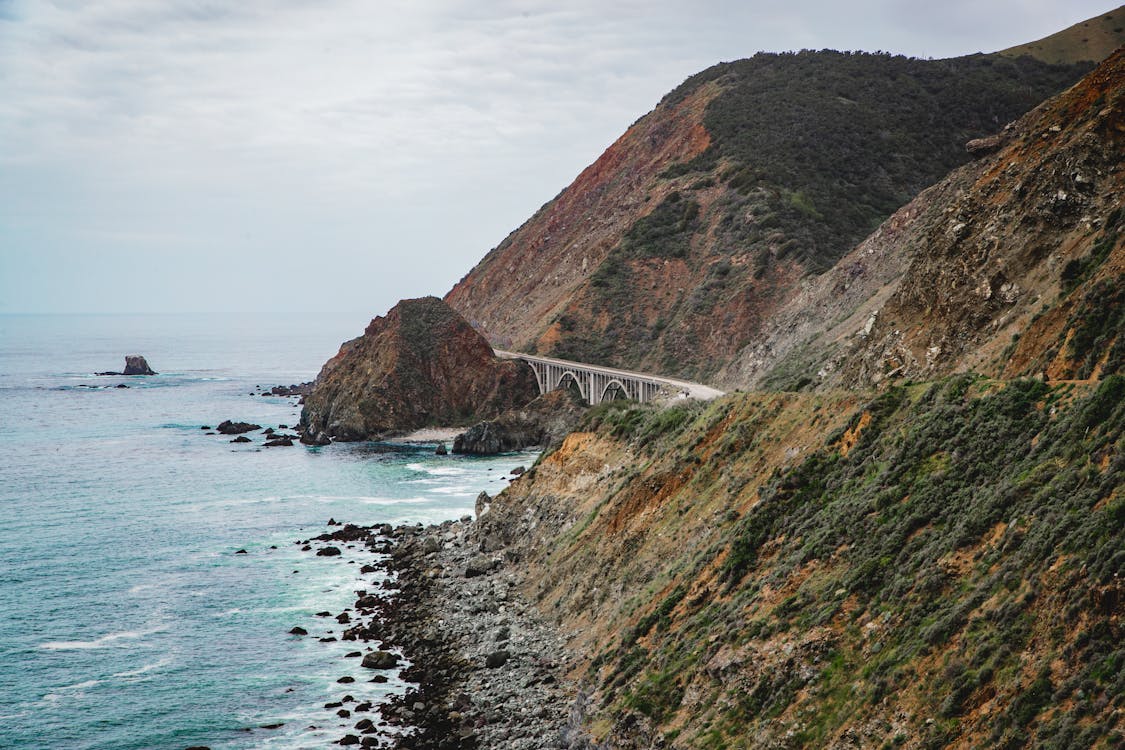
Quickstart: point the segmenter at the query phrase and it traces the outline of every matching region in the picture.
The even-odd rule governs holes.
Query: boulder
[[[492,669],[502,667],[507,663],[510,658],[510,653],[506,650],[498,650],[487,654],[485,662],[485,667]]]
[[[264,443],[264,447],[290,447],[294,445],[293,441],[288,437],[284,437],[282,438],[270,440]]]
[[[522,361],[497,359],[487,340],[443,301],[435,297],[401,301],[384,316],[373,319],[362,336],[344,343],[338,354],[324,365],[307,398],[301,417],[301,428],[309,440],[327,438],[345,441],[369,440],[423,427],[462,424],[493,418],[506,410],[522,406],[535,398],[539,390],[532,369]]]
[[[250,438],[249,438],[244,435],[240,435],[229,442],[233,443],[249,443],[251,442]]]
[[[128,376],[140,375],[141,376],[147,376],[156,375],[157,373],[153,371],[143,356],[134,354],[125,356],[126,365],[122,374]]]
[[[378,650],[365,655],[360,666],[371,669],[390,669],[398,666],[399,660],[398,656],[388,651]]]
[[[994,135],[970,140],[965,145],[966,150],[973,158],[979,158],[998,151],[1005,144],[1006,140],[1001,134],[994,134]]]
[[[262,429],[260,425],[243,422],[233,422],[230,420],[225,420],[218,425],[216,429],[220,434],[235,435]]]
[[[487,555],[477,555],[469,560],[465,569],[465,577],[475,577],[487,574],[495,569],[499,566],[499,561]]]
[[[316,554],[318,556],[323,556],[328,557],[341,555],[341,551],[338,547],[332,546],[327,546],[318,550]]]

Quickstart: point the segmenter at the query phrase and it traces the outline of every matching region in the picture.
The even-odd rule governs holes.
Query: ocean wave
[[[170,658],[165,658],[142,666],[136,669],[115,673],[111,676],[118,678],[124,678],[140,676],[149,672],[160,669],[171,664],[173,660]]]
[[[39,644],[39,648],[49,650],[84,650],[105,648],[119,641],[134,640],[165,630],[164,626],[144,630],[126,631],[111,633],[89,641],[51,641]]]
[[[421,504],[433,502],[433,498],[422,497],[404,498],[376,497],[361,497],[355,498],[365,504],[387,506],[414,504]]]

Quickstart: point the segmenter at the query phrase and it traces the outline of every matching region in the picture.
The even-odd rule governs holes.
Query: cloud
[[[440,293],[685,77],[717,61],[747,56],[759,49],[879,48],[939,56],[1000,46],[1047,33],[1103,8],[1035,1],[972,6],[873,0],[848,4],[799,0],[787,4],[701,0],[692,3],[663,0],[482,1],[248,0],[241,2],[118,0],[0,1],[0,237],[0,305],[26,310],[56,298],[78,310],[114,299],[121,255],[192,254],[202,265],[222,263],[225,253],[262,253],[285,265],[302,264],[315,244],[318,258],[353,267],[339,295],[364,308],[389,308],[402,287]],[[153,303],[192,308],[200,297],[167,274],[153,277]],[[102,272],[49,273],[37,256],[65,259],[68,255],[103,254]],[[251,262],[226,272],[253,273]]]

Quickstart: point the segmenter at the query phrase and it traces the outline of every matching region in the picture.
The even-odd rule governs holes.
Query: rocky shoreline
[[[480,748],[509,748],[516,750],[589,747],[575,726],[575,691],[564,678],[568,657],[564,639],[523,600],[518,590],[520,572],[517,564],[501,554],[481,554],[471,517],[467,517],[433,526],[343,526],[318,537],[305,547],[319,555],[339,554],[332,542],[360,543],[387,556],[370,567],[370,573],[383,568],[388,575],[379,592],[358,591],[354,607],[335,617],[347,627],[341,638],[363,643],[363,665],[375,672],[374,681],[383,681],[382,671],[397,666],[399,656],[409,662],[400,675],[411,687],[381,706],[328,703],[325,708],[342,718],[355,719],[354,729],[335,743],[360,747],[460,750]],[[381,715],[382,723],[373,720],[367,711]]]

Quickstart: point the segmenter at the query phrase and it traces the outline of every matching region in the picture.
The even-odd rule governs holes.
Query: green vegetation
[[[996,707],[975,729],[991,747],[1112,747],[1116,713],[1125,709],[1125,635],[1120,624],[1125,566],[1125,377],[1113,375],[1082,397],[1069,385],[1054,387],[1032,380],[997,383],[966,374],[933,384],[896,387],[872,400],[804,460],[774,474],[756,502],[731,527],[719,556],[719,593],[688,597],[698,563],[680,567],[681,580],[664,599],[652,599],[617,647],[608,648],[594,664],[618,721],[637,711],[659,726],[679,715],[688,685],[714,693],[691,711],[695,747],[736,747],[800,704],[801,727],[792,746],[821,747],[841,728],[881,716],[887,703],[909,694],[918,715],[935,718],[909,739],[938,748],[960,737],[967,715],[988,700]],[[664,417],[642,406],[606,405],[592,411],[588,425],[645,447],[661,467],[688,465],[701,437],[729,413],[723,405],[675,411]],[[690,491],[716,493],[731,474],[753,470],[737,461],[755,450],[738,423],[724,423],[733,464],[697,472]],[[794,652],[780,667],[755,666],[752,655],[741,670],[709,682],[706,666],[722,646],[776,653],[785,644]],[[908,737],[888,725],[876,744],[902,745]],[[827,633],[819,646],[805,640],[816,627]],[[770,605],[762,599],[765,591],[786,592]]]
[[[718,81],[724,90],[708,107],[704,123],[714,139],[711,148],[690,163],[678,166],[666,174],[709,172],[723,164],[722,182],[745,196],[764,189],[776,221],[795,244],[791,251],[810,271],[825,271],[842,255],[920,191],[969,159],[963,145],[970,139],[991,133],[1072,83],[1091,68],[1089,64],[1054,66],[1029,58],[1010,59],[994,55],[976,55],[946,60],[921,60],[887,54],[826,51],[774,54],[761,53],[745,60],[718,65],[690,78],[668,97],[673,100],[711,80]]]

